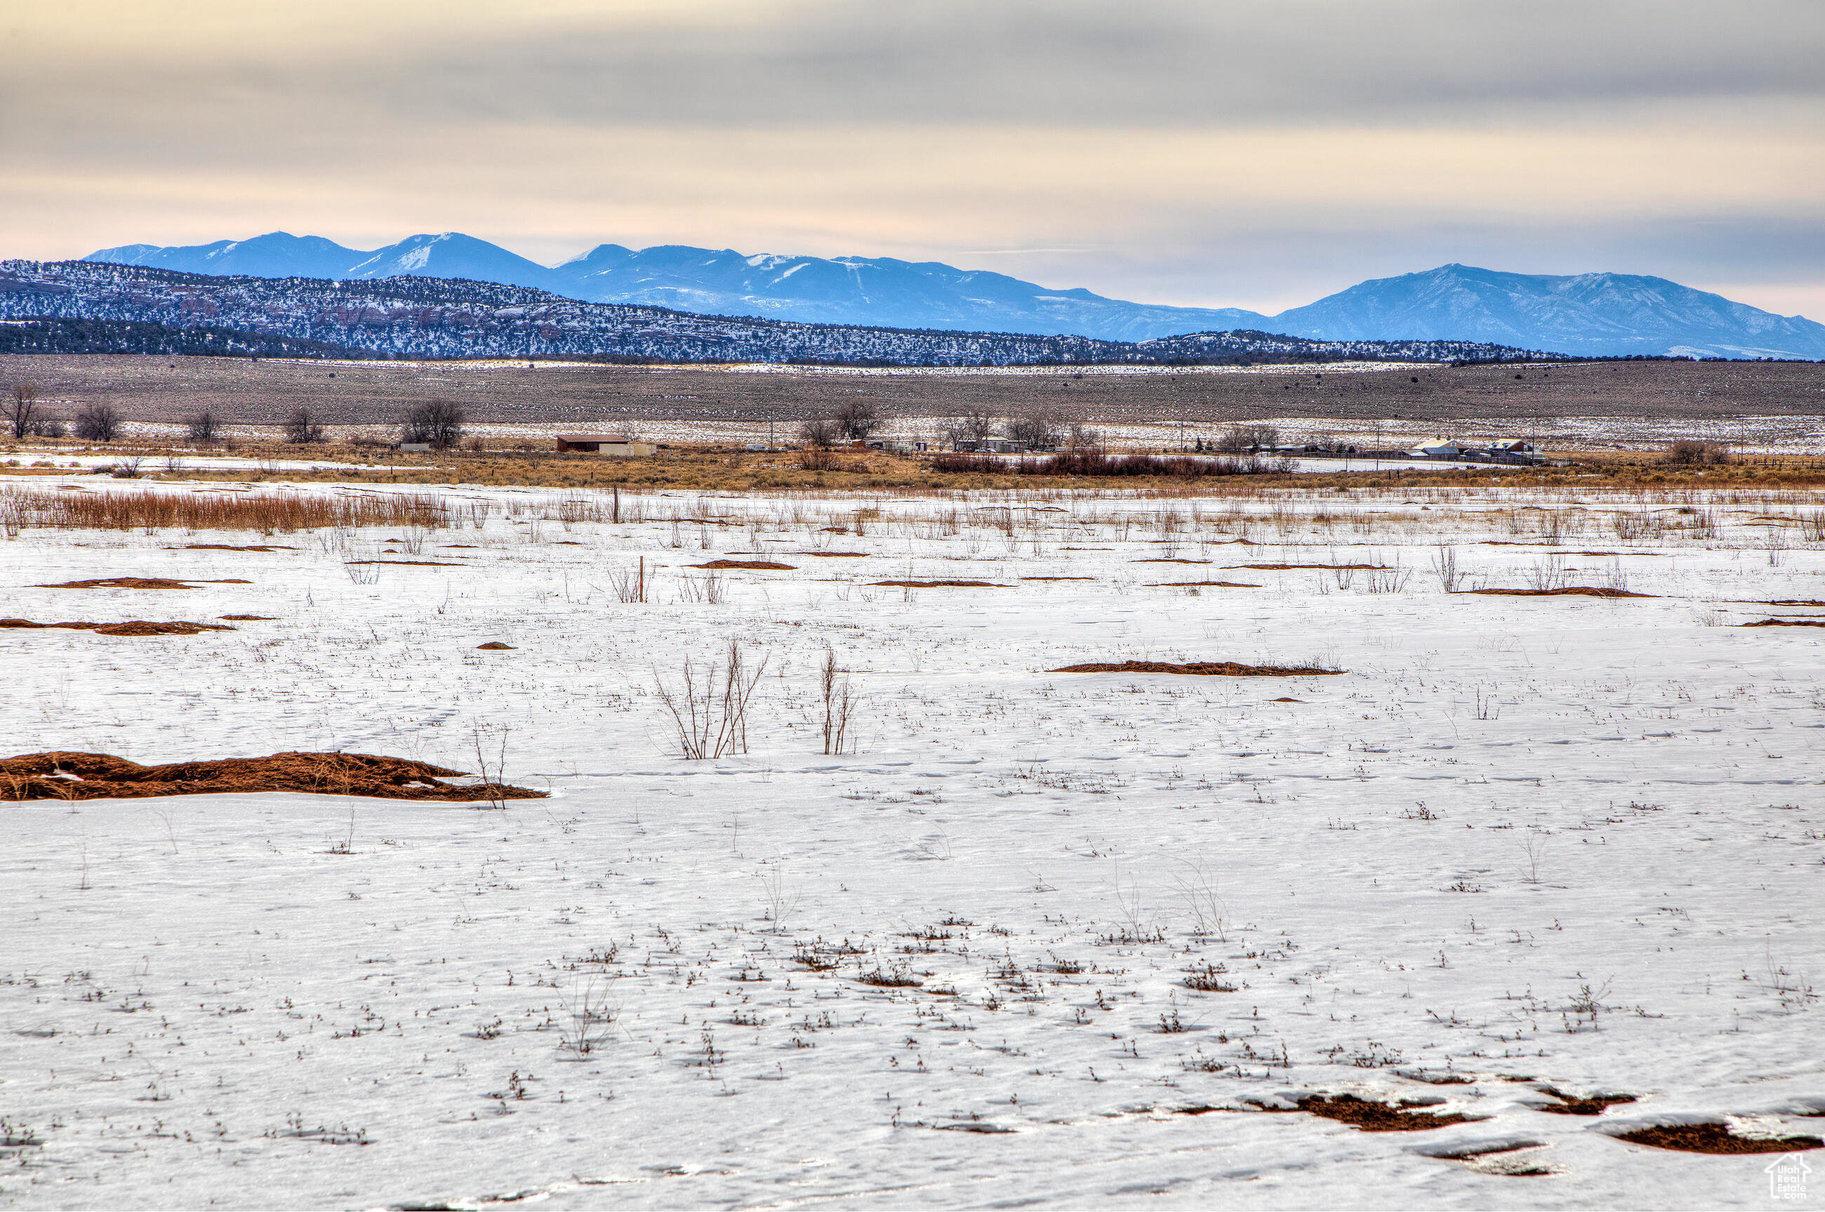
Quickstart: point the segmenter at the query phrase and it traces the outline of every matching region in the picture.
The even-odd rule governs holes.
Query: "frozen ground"
[[[1756,602],[1825,599],[1825,520],[1817,496],[1286,495],[1233,502],[1079,497],[946,500],[623,497],[621,523],[591,496],[450,488],[451,529],[262,535],[25,530],[0,545],[0,614],[49,621],[277,616],[200,637],[128,639],[65,631],[0,631],[5,750],[94,749],[148,762],[337,747],[476,767],[476,750],[554,797],[502,810],[291,795],[11,805],[1,857],[0,1206],[474,1205],[540,1195],[551,1205],[1761,1206],[1769,1158],[1668,1153],[1612,1139],[1626,1126],[1739,1116],[1744,1131],[1819,1131],[1825,871],[1825,629],[1736,625],[1825,611]],[[742,756],[684,762],[654,688],[719,658],[732,639],[763,668]],[[1427,1132],[1371,1134],[1283,1108],[1310,1092],[1425,1101],[1478,1118]],[[1070,662],[1127,659],[1334,663],[1342,675],[1273,680],[1047,673]],[[859,692],[854,751],[825,757],[817,670],[830,649]],[[1465,588],[1593,583],[1661,596],[1617,600],[1446,594],[1431,566],[1454,551]],[[41,589],[39,583],[127,575],[248,580],[185,591]],[[1593,1119],[1545,1113],[1542,1087],[1640,1096]],[[757,553],[792,570],[709,573],[689,565]],[[899,589],[872,581],[982,579],[994,587]],[[263,543],[291,551],[195,551],[187,543]],[[1244,564],[1379,565],[1380,569],[1245,569]],[[649,601],[621,601],[644,558]],[[102,491],[193,491],[79,478]]]

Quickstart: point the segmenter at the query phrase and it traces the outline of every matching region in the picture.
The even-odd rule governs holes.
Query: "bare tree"
[[[91,404],[76,415],[76,437],[88,441],[111,442],[119,436],[120,428],[119,414],[112,406],[105,404]]]
[[[1219,450],[1231,453],[1247,452],[1277,445],[1280,439],[1279,431],[1273,426],[1261,424],[1234,424],[1215,442]]]
[[[1080,423],[1074,422],[1070,425],[1066,440],[1067,445],[1073,450],[1088,449],[1099,449],[1102,445],[1102,436],[1098,430],[1087,427]]]
[[[193,416],[187,421],[188,436],[191,441],[209,444],[216,442],[220,435],[221,424],[219,418],[211,411],[206,410]]]
[[[308,444],[324,441],[324,426],[316,421],[312,413],[306,408],[300,407],[294,411],[285,423],[284,428],[287,443],[295,444]]]
[[[975,408],[958,413],[947,419],[942,430],[945,440],[954,446],[964,441],[980,442],[992,436],[995,431],[997,418],[985,409]]]
[[[38,413],[38,390],[35,384],[27,382],[13,384],[7,418],[10,423],[15,441],[23,438],[30,433]]]
[[[799,427],[799,438],[806,446],[823,449],[827,449],[835,445],[841,432],[836,422],[827,418],[806,418]]]
[[[1009,420],[1006,430],[1007,437],[1031,449],[1048,449],[1058,444],[1057,433],[1050,419],[1040,412],[1032,412]]]
[[[460,439],[466,420],[465,412],[453,401],[439,399],[422,402],[411,407],[401,427],[402,440],[406,442],[421,442],[444,448],[455,446]]]
[[[882,423],[876,408],[870,401],[855,399],[839,404],[831,419],[843,435],[853,440],[866,440]]]

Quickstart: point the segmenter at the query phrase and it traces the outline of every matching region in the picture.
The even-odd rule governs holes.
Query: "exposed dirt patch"
[[[142,620],[133,620],[114,623],[78,622],[38,623],[21,618],[0,619],[0,629],[55,629],[84,630],[111,636],[136,637],[171,635],[194,635],[209,631],[232,631],[237,629],[223,625],[182,621],[157,622]]]
[[[1450,1112],[1423,1112],[1406,1109],[1417,1104],[1405,1103],[1398,1106],[1361,1099],[1353,1095],[1344,1094],[1334,1096],[1314,1095],[1301,1098],[1297,1103],[1299,1110],[1346,1124],[1365,1132],[1397,1132],[1430,1130],[1458,1123],[1473,1122],[1476,1117]]]
[[[1657,1126],[1616,1134],[1616,1138],[1631,1143],[1669,1150],[1723,1155],[1740,1154],[1781,1153],[1817,1149],[1825,1145],[1819,1137],[1803,1136],[1756,1138],[1738,1136],[1730,1132],[1725,1124],[1714,1122]]]
[[[240,579],[233,579],[209,581],[191,581],[130,576],[72,581],[66,583],[39,585],[33,587],[80,589],[103,588],[181,590],[196,588],[203,584],[250,584],[251,582]]]
[[[890,580],[874,582],[873,586],[882,587],[923,588],[950,587],[1004,587],[994,583],[977,580],[953,580],[918,581],[910,580]]]
[[[1169,557],[1154,557],[1133,560],[1132,563],[1164,563],[1198,565],[1203,565],[1213,563],[1207,559],[1196,559]]]
[[[546,797],[544,792],[498,784],[451,786],[439,780],[463,773],[420,762],[386,756],[343,753],[286,752],[262,757],[143,766],[108,754],[54,751],[0,759],[0,800],[77,800],[277,791],[415,800],[460,801]]]
[[[1237,569],[1282,571],[1289,570],[1387,570],[1387,566],[1362,563],[1334,564],[1313,563],[1305,564],[1283,563],[1253,563],[1224,567]]]
[[[225,621],[275,621],[275,616],[262,616],[251,614],[231,614],[218,617]]]
[[[1777,600],[1761,601],[1754,604],[1761,604],[1785,607],[1825,607],[1825,600],[1788,599],[1790,600]]]
[[[1230,662],[1196,662],[1184,664],[1146,661],[1128,661],[1117,663],[1084,663],[1048,671],[1055,673],[1158,673],[1209,676],[1260,677],[1325,676],[1341,674],[1342,670],[1306,667],[1254,666]]]
[[[370,560],[355,560],[345,561],[345,564],[354,565],[420,566],[435,567],[468,567],[460,563],[416,560],[388,560],[372,559]]]
[[[1041,576],[1019,578],[1023,581],[1042,582],[1082,582],[1095,581],[1093,577],[1042,576]]]
[[[250,545],[242,546],[222,544],[188,544],[182,550],[199,550],[249,552],[269,553],[277,551],[291,551],[297,548],[286,545]]]
[[[866,558],[869,553],[848,551],[801,551],[792,553],[799,556],[818,558]]]
[[[1543,1086],[1540,1091],[1558,1102],[1551,1104],[1540,1104],[1533,1109],[1549,1113],[1565,1115],[1592,1116],[1599,1115],[1609,1106],[1636,1102],[1636,1096],[1625,1094],[1601,1094],[1583,1097],[1567,1094],[1553,1087]]]
[[[1199,581],[1190,581],[1155,583],[1150,583],[1147,587],[1212,587],[1235,588],[1258,588],[1263,586],[1256,583],[1246,583],[1215,580],[1203,580]]]
[[[490,641],[477,646],[477,650],[488,651],[501,651],[514,650],[514,646],[498,641]]]
[[[1825,627],[1825,619],[1799,618],[1769,618],[1763,620],[1741,624],[1744,627]]]
[[[1305,702],[1305,700],[1300,700],[1296,698],[1286,696],[1283,696],[1270,700],[1270,702],[1295,704]]]
[[[755,570],[795,570],[795,566],[768,560],[744,560],[723,558],[712,560],[706,563],[693,565],[691,567],[714,570],[736,569]]]
[[[1578,596],[1611,599],[1636,598],[1653,598],[1659,595],[1639,593],[1611,587],[1585,586],[1569,586],[1551,589],[1513,588],[1484,588],[1464,591],[1471,594],[1505,596],[1537,597],[1542,596]]]

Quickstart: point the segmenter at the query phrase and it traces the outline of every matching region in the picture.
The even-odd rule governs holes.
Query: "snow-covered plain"
[[[618,525],[601,496],[449,488],[450,529],[283,534],[23,530],[0,544],[0,614],[43,620],[277,616],[199,637],[122,639],[70,631],[0,631],[5,751],[96,750],[147,762],[339,748],[475,767],[504,753],[506,780],[553,792],[504,809],[291,795],[9,805],[0,862],[0,1206],[473,1206],[537,1196],[554,1205],[1760,1206],[1770,1158],[1669,1153],[1612,1139],[1627,1126],[1736,1116],[1743,1131],[1818,1131],[1825,1093],[1815,975],[1825,971],[1824,629],[1736,624],[1825,611],[1758,602],[1825,599],[1825,518],[1816,495],[1565,496],[1441,489],[1188,501],[1085,496],[900,499],[623,496]],[[732,639],[761,662],[744,755],[684,762],[655,685],[720,658]],[[1423,1101],[1478,1118],[1427,1132],[1370,1134],[1285,1108],[1308,1092]],[[1340,676],[1263,679],[1047,673],[1066,663],[1130,659],[1335,664]],[[824,756],[818,670],[830,649],[859,692],[854,752]],[[1622,600],[1446,594],[1432,568],[1444,546],[1459,560],[1462,588],[1592,583],[1661,596]],[[45,589],[38,584],[123,575],[248,580],[182,591]],[[1545,1113],[1542,1087],[1640,1096],[1593,1119]],[[711,557],[777,559],[788,571],[698,571]],[[873,581],[981,579],[994,587],[902,589]],[[293,549],[231,553],[187,544],[264,542]],[[1249,569],[1245,564],[1380,565],[1381,570]],[[620,600],[644,558],[649,601]],[[79,479],[98,491],[196,491]]]

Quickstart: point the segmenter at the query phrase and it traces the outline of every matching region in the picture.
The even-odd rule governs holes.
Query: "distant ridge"
[[[938,367],[1131,365],[1148,366],[1320,362],[1360,360],[1445,362],[1520,359],[1538,356],[1519,349],[1463,342],[1325,342],[1246,331],[1181,335],[1138,342],[1110,342],[1075,336],[904,329],[698,315],[658,307],[582,302],[537,289],[468,280],[399,275],[369,280],[204,275],[91,261],[49,262],[0,261],[0,319],[36,352],[127,352],[138,342],[151,351],[180,338],[194,345],[206,327],[204,352],[247,355],[283,347],[294,356],[449,358],[555,358],[634,362],[755,362]]]
[[[555,266],[543,266],[491,243],[458,233],[420,234],[376,250],[353,250],[319,237],[276,232],[250,239],[191,246],[130,245],[93,252],[85,260],[213,275],[346,280],[410,276],[470,280],[528,287],[583,301],[657,306],[695,313],[845,325],[1078,336],[1128,342],[1213,331],[1264,331],[1321,340],[1457,340],[1554,351],[1577,356],[1665,356],[1825,359],[1825,326],[1800,317],[1783,317],[1660,278],[1599,273],[1570,276],[1521,275],[1452,264],[1419,273],[1369,281],[1273,317],[1242,309],[1170,307],[1114,300],[1080,289],[1054,290],[1002,274],[884,258],[815,258],[673,246],[639,249],[609,243]]]

